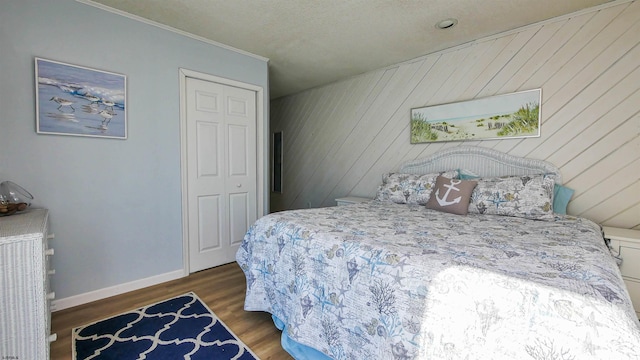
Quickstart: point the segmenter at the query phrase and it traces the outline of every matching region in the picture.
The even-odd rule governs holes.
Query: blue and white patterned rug
[[[113,359],[124,360],[144,359],[148,360],[163,359],[221,359],[256,360],[257,356],[227,328],[225,324],[199,299],[195,293],[192,292],[90,324],[73,329],[72,338],[73,360],[102,360]]]

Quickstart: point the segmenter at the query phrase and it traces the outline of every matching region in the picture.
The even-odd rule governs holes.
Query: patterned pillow
[[[546,175],[528,175],[524,176],[516,176],[478,179],[478,183],[471,196],[468,213],[490,214],[510,216],[541,220],[550,220],[554,218],[553,209],[554,178]]]
[[[426,205],[427,208],[444,212],[462,215],[466,215],[468,211],[470,198],[471,194],[478,181],[470,180],[452,179],[439,176],[437,180],[430,198]]]
[[[419,175],[419,174],[394,173],[383,174],[383,182],[379,187],[375,199],[377,200],[397,203],[400,204],[414,204],[425,205],[429,199],[433,186],[435,185],[436,179],[440,173]],[[449,178],[455,178],[457,175],[457,171],[442,172],[442,176]]]

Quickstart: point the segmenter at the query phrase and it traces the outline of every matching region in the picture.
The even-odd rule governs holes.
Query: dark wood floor
[[[71,329],[92,322],[192,291],[196,293],[235,334],[261,359],[293,359],[280,345],[280,332],[275,328],[269,314],[261,312],[246,312],[243,308],[246,287],[244,274],[236,263],[232,263],[192,274],[184,278],[71,308],[55,312],[52,316],[52,332],[57,333],[58,339],[51,344],[51,359],[71,359]]]

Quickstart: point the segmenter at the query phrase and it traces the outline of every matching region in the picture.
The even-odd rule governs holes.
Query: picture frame
[[[119,139],[127,139],[127,121],[126,102],[127,80],[126,75],[35,57],[36,123],[36,133],[41,134],[96,137]]]
[[[411,109],[411,144],[449,141],[484,140],[535,137],[540,137],[540,119],[541,89],[533,89],[524,91],[465,101],[415,108]]]

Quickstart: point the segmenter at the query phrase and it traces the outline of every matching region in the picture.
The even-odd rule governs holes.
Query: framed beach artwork
[[[118,74],[40,58],[35,58],[36,95],[36,129],[38,134],[48,134],[127,139],[126,93],[126,76]]]
[[[411,144],[450,141],[497,139],[532,137],[540,137],[540,117],[541,89],[534,89],[525,91],[466,101],[417,108],[411,109]]]

